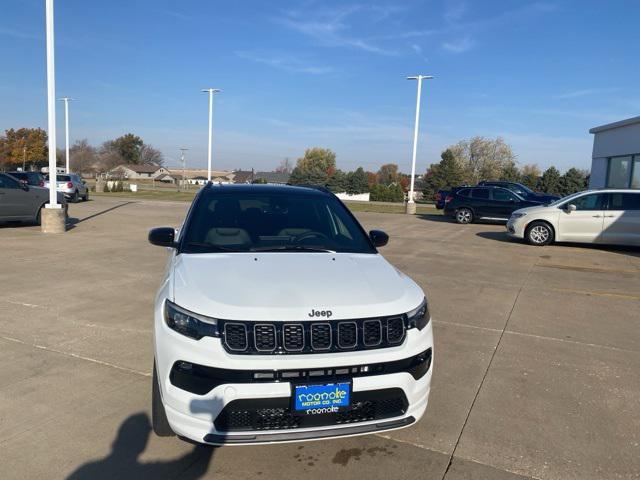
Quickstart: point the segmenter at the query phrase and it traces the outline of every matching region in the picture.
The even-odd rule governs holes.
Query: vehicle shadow
[[[476,235],[481,238],[498,241],[506,243],[524,243],[510,237],[507,232],[495,231],[485,231],[483,232],[477,232]]]
[[[117,209],[125,206],[131,204],[138,202],[132,201],[128,201],[122,203],[93,214],[86,217],[80,218],[72,217],[68,217],[67,221],[67,225],[68,229],[72,229],[76,225],[78,224],[105,214]]]
[[[568,242],[557,242],[552,245],[576,248],[584,250],[597,250],[620,254],[625,254],[640,258],[640,248],[631,246],[626,246],[599,244],[576,243]],[[507,232],[477,232],[476,236],[482,238],[506,243],[528,245],[524,240],[510,237]]]
[[[436,222],[452,223],[454,221],[449,217],[444,215],[436,214],[418,214],[417,217],[422,219],[424,220]]]
[[[188,480],[195,480],[201,478],[207,471],[215,451],[214,447],[202,445],[194,446],[190,452],[177,459],[166,461],[139,462],[139,458],[145,450],[151,433],[151,426],[147,414],[140,412],[129,417],[121,424],[109,455],[101,459],[84,464],[68,476],[66,480],[129,479],[161,479],[176,478]]]

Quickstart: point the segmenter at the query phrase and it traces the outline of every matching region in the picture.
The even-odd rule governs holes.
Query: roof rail
[[[288,183],[285,185],[292,186],[301,187],[314,189],[325,193],[333,193],[323,185],[311,184],[296,184]]]

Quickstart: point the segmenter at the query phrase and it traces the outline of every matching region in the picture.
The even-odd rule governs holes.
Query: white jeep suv
[[[342,202],[325,189],[267,185],[206,185],[197,195],[178,235],[173,228],[155,228],[149,234],[150,243],[171,248],[170,257],[155,303],[154,347],[155,359],[152,398],[153,431],[162,436],[176,435],[207,444],[248,444],[308,440],[379,432],[408,426],[420,419],[426,408],[430,389],[433,340],[428,303],[420,286],[390,264],[375,250],[389,241],[386,233],[374,230],[367,234]]]

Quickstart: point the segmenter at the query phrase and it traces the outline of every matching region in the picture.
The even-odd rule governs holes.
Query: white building
[[[635,188],[640,189],[640,116],[592,128],[588,131],[594,135],[594,141],[590,182],[589,188]]]

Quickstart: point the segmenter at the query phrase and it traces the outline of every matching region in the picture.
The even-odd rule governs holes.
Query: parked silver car
[[[79,175],[75,174],[58,174],[56,179],[57,183],[57,191],[63,193],[65,197],[74,203],[79,201],[79,198],[86,202],[89,198],[89,189]],[[47,176],[45,183],[45,187],[49,188],[49,177]]]
[[[49,202],[49,189],[42,187],[29,185],[7,174],[0,173],[0,221],[30,221],[40,224],[41,209]],[[57,196],[64,209],[66,210],[67,204],[63,193],[58,192]]]

